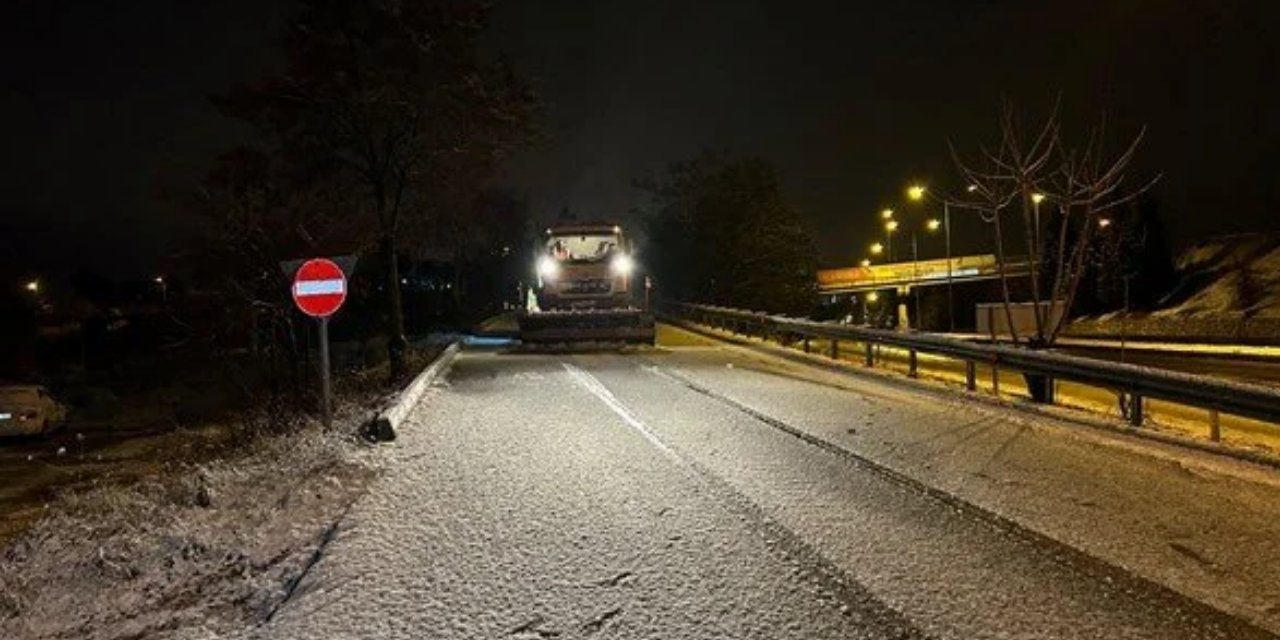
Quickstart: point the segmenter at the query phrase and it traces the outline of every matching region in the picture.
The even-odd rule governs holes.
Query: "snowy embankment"
[[[159,475],[130,486],[103,487],[60,497],[38,523],[0,549],[0,638],[208,638],[270,616],[313,561],[337,522],[374,474],[374,459],[353,435],[358,411],[348,410],[333,431],[310,424],[291,434],[259,438],[237,455],[210,463],[174,465]]]
[[[1178,259],[1176,267],[1181,280],[1155,311],[1129,314],[1127,319],[1118,312],[1074,320],[1066,332],[1071,335],[1086,337],[1115,337],[1123,334],[1129,338],[1228,341],[1273,344],[1280,340],[1280,235],[1247,234],[1208,239],[1187,249]]]

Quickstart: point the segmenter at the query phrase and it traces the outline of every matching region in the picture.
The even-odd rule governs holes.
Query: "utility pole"
[[[922,322],[919,287],[919,267],[918,244],[918,233],[913,230],[911,235],[912,243],[913,265],[913,280],[916,284],[912,292],[914,296],[915,316],[916,317],[915,324],[917,330],[922,329]]]
[[[955,323],[954,310],[953,273],[951,242],[950,205],[948,201],[943,200],[944,214],[944,239],[947,267],[947,286],[949,329],[950,332],[954,333],[956,329]]]

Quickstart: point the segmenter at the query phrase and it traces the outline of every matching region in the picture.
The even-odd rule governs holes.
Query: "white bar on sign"
[[[330,280],[301,281],[295,283],[294,288],[295,294],[299,296],[326,295],[339,294],[345,293],[345,281],[341,279],[332,279]]]

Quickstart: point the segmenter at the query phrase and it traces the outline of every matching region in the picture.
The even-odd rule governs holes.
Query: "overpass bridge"
[[[821,294],[829,295],[850,294],[891,289],[908,291],[916,287],[924,287],[998,279],[1000,275],[999,263],[993,254],[954,257],[950,259],[934,259],[819,270],[817,274],[818,289]],[[1023,277],[1029,274],[1029,264],[1023,256],[1006,261],[1005,272],[1009,277]]]

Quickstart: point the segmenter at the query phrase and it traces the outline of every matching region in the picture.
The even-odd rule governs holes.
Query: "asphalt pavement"
[[[277,638],[1266,638],[1279,628],[1280,480],[1272,470],[1053,424],[1028,424],[1026,416],[868,379],[841,376],[691,339],[666,348],[625,353],[541,354],[472,348],[458,357],[448,378],[427,394],[389,450],[384,474],[347,516],[289,603],[253,636]]]

